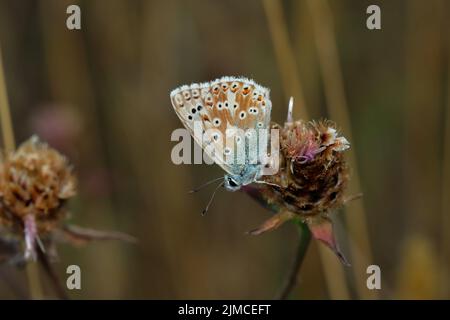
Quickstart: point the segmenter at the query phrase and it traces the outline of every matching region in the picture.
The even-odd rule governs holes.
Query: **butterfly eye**
[[[227,147],[224,149],[224,154],[227,155],[231,154],[231,149]]]
[[[239,115],[240,119],[244,119],[246,116],[246,112],[245,111],[241,111]]]
[[[228,85],[225,83],[221,85],[223,86],[222,87],[223,91],[226,91],[228,89]]]
[[[198,105],[197,107],[197,111],[201,111],[203,107],[201,106],[203,105]]]
[[[213,88],[213,93],[217,95],[219,93],[220,87],[217,85],[216,84]]]
[[[236,92],[238,88],[238,84],[236,82],[233,82],[232,86],[231,84],[231,90],[232,92]]]
[[[257,126],[258,128],[262,128],[264,124],[262,122],[258,122]]]
[[[229,105],[228,102],[225,102],[225,108],[228,108]]]
[[[190,120],[192,120],[193,119],[191,115],[189,115],[188,118]]]
[[[192,114],[195,114],[197,110],[194,108],[192,108],[191,111]]]
[[[217,106],[218,111],[219,110],[222,110],[223,106],[221,102],[219,102]]]
[[[238,104],[236,103],[234,103],[233,106],[234,109],[237,109],[238,108]]]
[[[228,178],[228,182],[231,187],[236,187],[238,186],[237,182],[233,179],[232,178]]]
[[[249,87],[248,86],[244,86],[243,89],[242,93],[243,95],[247,95],[249,92]]]

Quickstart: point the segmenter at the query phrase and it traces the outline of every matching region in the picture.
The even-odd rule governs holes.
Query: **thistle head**
[[[266,184],[255,187],[250,186],[243,190],[276,213],[259,227],[249,232],[256,235],[276,228],[287,220],[298,219],[307,224],[314,238],[322,242],[334,251],[344,264],[349,264],[340,251],[337,243],[334,238],[332,222],[329,218],[330,213],[341,206],[346,202],[344,195],[348,180],[348,168],[342,152],[350,147],[349,141],[339,134],[334,123],[328,120],[307,122],[300,120],[294,122],[292,116],[292,99],[289,108],[287,120],[283,127],[274,124],[280,131],[280,170],[274,175],[264,177]]]
[[[65,201],[75,195],[76,185],[72,169],[66,158],[57,151],[51,148],[45,143],[40,141],[38,137],[33,136],[15,151],[5,155],[3,160],[0,164],[0,224],[12,231],[24,234],[28,254],[31,255],[34,248],[34,242],[41,235],[52,231],[66,215],[64,207]]]

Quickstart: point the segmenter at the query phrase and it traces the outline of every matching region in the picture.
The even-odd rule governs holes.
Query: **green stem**
[[[295,223],[297,224],[299,232],[299,241],[297,250],[295,258],[292,265],[285,283],[282,288],[276,299],[283,300],[287,299],[292,291],[295,287],[297,283],[297,277],[311,240],[311,232],[306,224],[296,220]]]

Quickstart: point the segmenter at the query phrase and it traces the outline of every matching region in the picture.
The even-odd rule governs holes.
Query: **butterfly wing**
[[[194,84],[182,86],[172,91],[170,96],[173,107],[177,115],[196,141],[208,155],[228,173],[233,174],[240,174],[247,164],[244,159],[229,156],[235,152],[235,146],[246,142],[245,154],[237,153],[237,157],[247,157],[255,146],[250,139],[243,139],[242,132],[246,132],[250,129],[255,129],[255,132],[260,132],[256,129],[268,129],[270,123],[271,103],[269,95],[269,90],[246,78],[224,77],[213,81],[200,84]],[[201,134],[206,132],[214,133],[204,138]],[[233,146],[228,143],[232,140]],[[225,159],[234,159],[229,162]],[[220,134],[219,138],[216,132]]]

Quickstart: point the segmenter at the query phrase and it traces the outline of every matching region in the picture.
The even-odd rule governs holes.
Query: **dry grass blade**
[[[309,119],[299,75],[298,74],[297,67],[294,54],[289,41],[286,23],[280,1],[276,0],[265,0],[263,2],[278,64],[280,71],[286,96],[294,95],[299,103],[300,107],[299,113],[301,119]],[[327,280],[327,284],[331,297],[335,299],[349,299],[349,295],[344,272],[343,267],[333,254],[325,246],[319,246],[320,253],[322,264],[325,274]]]
[[[0,46],[0,114],[4,147],[4,151],[7,152],[13,151],[15,147],[15,143],[10,112],[7,92],[5,79],[4,76],[2,50]]]
[[[40,261],[45,272],[49,278],[50,279],[55,291],[60,299],[67,300],[69,299],[69,296],[68,296],[64,286],[63,287],[62,282],[54,268],[52,267],[51,262],[46,254],[39,248],[38,249],[38,253],[39,261]]]
[[[345,94],[336,41],[333,31],[333,17],[327,1],[323,0],[309,0],[308,3],[313,18],[315,37],[321,70],[323,76],[328,109],[330,117],[340,125],[343,131],[350,141],[353,141],[351,133],[351,126]],[[362,200],[355,202],[346,209],[348,213],[347,217],[348,221],[347,225],[348,231],[353,239],[350,243],[354,276],[357,292],[360,298],[376,298],[378,294],[367,290],[364,274],[367,267],[372,260],[366,217]],[[348,162],[353,171],[353,174],[349,184],[349,194],[355,194],[361,191],[359,176],[354,151],[349,153]],[[358,252],[364,252],[364,255],[358,254]]]
[[[117,240],[132,243],[136,243],[137,239],[134,237],[127,234],[121,232],[111,231],[103,231],[86,228],[81,227],[73,225],[65,225],[62,229],[63,234],[62,236],[67,240],[72,243],[81,245],[87,243],[91,241],[106,240]]]
[[[289,39],[286,23],[281,4],[279,0],[264,0],[263,3],[273,44],[278,65],[280,70],[283,86],[285,92],[286,102],[289,96],[294,96],[294,100],[299,107],[295,112],[298,115],[303,119],[308,119],[306,104],[295,58]]]
[[[441,291],[441,298],[448,299],[450,295],[449,273],[450,257],[450,199],[448,196],[450,193],[450,53],[447,57],[448,64],[447,79],[448,82],[446,107],[444,111],[445,115],[444,126],[443,153],[442,166],[442,192],[441,196],[442,202],[442,261],[441,267],[442,269],[441,282],[442,286]],[[450,36],[448,39],[447,46],[450,50]]]
[[[15,148],[15,143],[12,123],[7,95],[6,85],[4,76],[3,61],[1,46],[0,47],[0,113],[2,129],[2,133],[4,146],[6,152],[12,152]],[[30,297],[33,299],[43,299],[43,294],[42,287],[40,281],[39,274],[39,270],[37,264],[33,262],[28,262],[26,265],[26,272],[28,277],[30,293]]]

